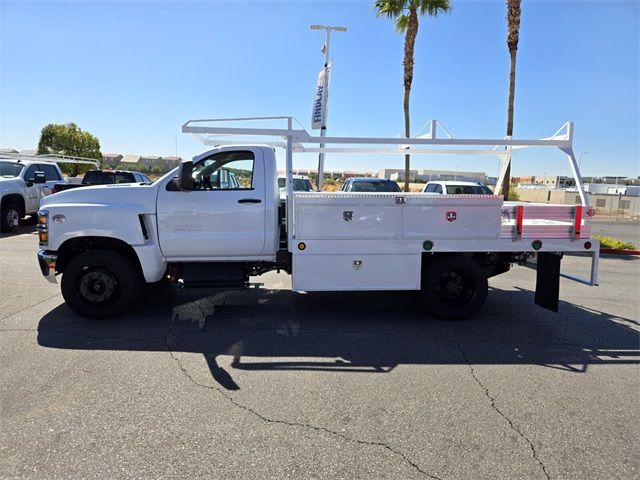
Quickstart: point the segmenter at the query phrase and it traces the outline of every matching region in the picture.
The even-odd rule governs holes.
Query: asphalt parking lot
[[[533,304],[534,272],[520,267],[490,281],[492,291],[480,315],[463,322],[442,322],[427,317],[413,293],[301,294],[290,292],[288,276],[272,274],[259,278],[265,288],[230,292],[181,291],[169,286],[149,288],[136,311],[116,321],[89,321],[76,316],[63,303],[58,288],[42,279],[35,258],[37,239],[31,231],[20,235],[0,236],[0,477],[49,479],[112,478],[253,478],[535,479],[638,478],[640,463],[640,319],[640,257],[608,257],[601,260],[600,287],[594,288],[562,280],[560,314],[549,313]],[[563,264],[578,273],[586,273],[586,259],[568,256]]]

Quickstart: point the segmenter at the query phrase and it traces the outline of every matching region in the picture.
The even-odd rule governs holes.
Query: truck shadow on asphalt
[[[586,372],[589,365],[640,363],[640,322],[562,302],[558,315],[533,305],[533,292],[526,290],[518,292],[493,289],[485,306],[473,319],[454,322],[439,321],[428,316],[415,292],[340,292],[301,294],[286,290],[257,289],[221,292],[180,290],[170,285],[150,289],[134,312],[120,319],[101,321],[86,320],[74,314],[63,303],[40,319],[37,343],[48,348],[88,350],[189,352],[202,354],[216,383],[228,390],[239,389],[232,371],[270,371],[307,370],[345,372],[389,372],[399,365],[458,364],[521,364],[538,365],[577,373]],[[228,372],[219,364],[221,355],[232,357]]]
[[[21,224],[17,227],[15,227],[9,232],[0,233],[0,238],[10,237],[28,234],[29,235],[37,235],[37,229],[36,222],[35,218],[28,218],[23,220]]]

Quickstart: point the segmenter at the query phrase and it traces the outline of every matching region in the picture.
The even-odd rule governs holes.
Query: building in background
[[[629,186],[598,184],[584,185],[588,192],[588,201],[590,206],[594,208],[597,215],[617,217],[627,217],[636,218],[640,217],[640,186]],[[580,203],[580,196],[575,188],[552,188],[541,185],[520,185],[516,189],[520,202],[545,203],[571,205]]]
[[[123,154],[111,153],[107,153],[103,154],[103,165],[106,167],[110,168],[114,168],[121,162],[123,158]]]
[[[138,167],[138,162],[140,162],[141,157],[140,155],[136,155],[126,154],[128,155],[124,155],[120,163],[121,164],[125,166],[129,169],[134,170]]]
[[[518,185],[541,185],[550,188],[562,188],[575,187],[575,181],[573,177],[561,176],[522,176],[520,177],[511,177],[511,183]]]

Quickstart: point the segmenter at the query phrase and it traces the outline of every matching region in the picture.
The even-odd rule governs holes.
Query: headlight
[[[37,226],[39,241],[40,246],[46,246],[48,243],[48,218],[49,212],[46,210],[39,210],[37,214]]]

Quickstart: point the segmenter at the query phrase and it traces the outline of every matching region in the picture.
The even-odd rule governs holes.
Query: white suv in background
[[[488,195],[494,195],[493,191],[488,187],[477,182],[449,181],[430,181],[425,186],[422,192],[430,194],[465,194]]]

